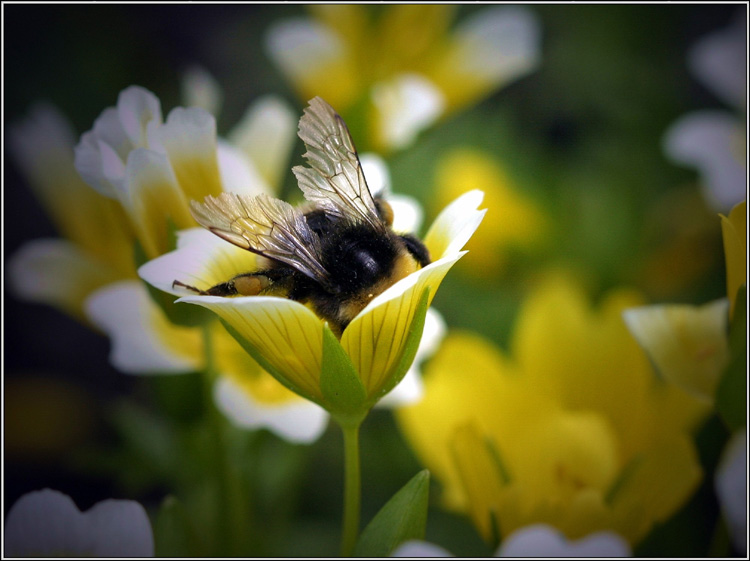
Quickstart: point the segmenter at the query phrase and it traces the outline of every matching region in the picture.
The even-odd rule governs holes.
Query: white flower
[[[619,535],[610,531],[596,532],[577,540],[569,540],[557,528],[544,524],[535,524],[518,529],[507,537],[495,553],[495,557],[534,558],[571,558],[594,557],[628,557],[632,554],[628,543]],[[450,552],[439,546],[420,540],[410,540],[401,544],[390,556],[395,557],[453,557]]]
[[[150,522],[144,508],[135,501],[110,499],[98,503],[84,513],[80,512],[71,498],[57,491],[47,489],[25,494],[13,505],[8,514],[5,527],[5,555],[12,557],[152,557],[154,553],[154,543]]]
[[[515,531],[504,540],[496,554],[500,557],[543,557],[550,558],[573,557],[627,557],[631,555],[630,547],[626,541],[616,533],[609,531],[597,532],[577,540],[569,540],[558,530],[548,525],[539,524],[525,527]]]

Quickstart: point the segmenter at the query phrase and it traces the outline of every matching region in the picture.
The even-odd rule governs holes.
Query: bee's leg
[[[416,237],[408,234],[404,234],[399,236],[405,244],[407,249],[414,258],[420,265],[422,267],[428,266],[431,262],[429,251],[423,243]]]
[[[174,280],[172,284],[172,288],[179,287],[185,288],[194,292],[201,295],[208,295],[208,292],[197,288],[193,286],[185,284],[178,280]]]
[[[226,282],[220,283],[213,286],[206,290],[202,290],[195,287],[176,280],[173,283],[173,287],[177,286],[185,288],[201,295],[222,296],[222,297],[239,295],[248,296],[253,296],[258,294],[271,283],[270,279],[265,275],[256,273],[247,273],[238,275]]]

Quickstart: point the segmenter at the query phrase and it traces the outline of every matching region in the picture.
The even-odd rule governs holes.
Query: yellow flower
[[[484,213],[476,210],[483,195],[475,191],[466,194],[447,207],[435,221],[424,240],[434,260],[431,264],[405,277],[376,297],[349,323],[338,342],[322,320],[306,306],[296,301],[272,296],[222,297],[196,295],[184,297],[179,300],[208,308],[219,316],[257,361],[289,389],[329,410],[335,410],[337,406],[324,377],[331,360],[346,362],[343,366],[354,371],[362,392],[360,402],[370,407],[392,389],[408,369],[414,355],[404,352],[420,341],[411,339],[422,333],[410,333],[419,308],[429,304],[445,274],[463,254],[460,250],[477,227]],[[176,278],[202,289],[224,281],[239,273],[255,270],[254,255],[225,242],[207,231],[186,232],[192,242],[143,266],[139,272],[149,283],[162,290],[178,295],[183,294],[171,286]]]
[[[494,7],[478,10],[450,30],[455,8],[448,5],[403,5],[373,8],[353,5],[311,5],[312,17],[281,20],[268,31],[266,42],[269,53],[303,100],[320,94],[346,117],[353,108],[363,107],[372,132],[368,136],[371,144],[378,149],[397,149],[408,145],[418,133],[444,115],[477,101],[502,86],[532,71],[538,63],[539,31],[536,19],[528,9],[515,6]]]
[[[727,293],[730,303],[730,315],[733,311],[737,293],[740,287],[746,284],[747,250],[747,238],[746,200],[732,208],[728,218],[720,214],[727,274]]]
[[[689,498],[702,474],[689,431],[705,412],[703,405],[678,389],[655,380],[648,361],[621,321],[621,310],[640,301],[637,295],[623,289],[608,293],[597,310],[592,310],[579,286],[562,276],[545,281],[522,306],[508,356],[479,336],[467,333],[450,334],[425,370],[425,396],[420,403],[398,410],[399,425],[421,459],[443,484],[445,505],[469,515],[484,538],[505,537],[518,528],[534,523],[550,523],[574,540],[596,531],[613,530],[635,545],[655,524],[668,518]]]
[[[468,258],[478,266],[464,268],[470,273],[485,278],[495,276],[501,271],[511,250],[531,250],[540,246],[545,239],[546,225],[545,218],[537,207],[523,195],[499,164],[481,151],[469,149],[456,149],[441,158],[437,166],[435,179],[437,192],[436,201],[441,207],[461,194],[472,189],[479,189],[485,193],[484,205],[489,215],[466,248],[472,253]]]

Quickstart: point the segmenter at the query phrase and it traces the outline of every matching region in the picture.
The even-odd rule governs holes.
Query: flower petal
[[[271,25],[265,37],[265,45],[270,57],[279,67],[293,85],[302,99],[309,99],[317,95],[323,98],[340,112],[352,102],[358,91],[358,73],[352,56],[342,38],[332,29],[313,20],[305,18],[289,18]],[[336,80],[331,80],[331,76],[335,76]]]
[[[485,95],[494,89],[525,75],[535,69],[539,62],[541,31],[536,17],[529,8],[518,6],[505,6],[489,8],[479,11],[460,22],[455,31],[450,49],[433,74],[434,79],[448,99],[449,104],[453,109]]]
[[[549,558],[572,557],[628,557],[632,554],[628,543],[620,536],[613,532],[598,532],[581,539],[572,541],[567,539],[560,531],[548,525],[539,524],[525,527],[514,532],[504,540],[497,553],[498,557],[545,557]]]
[[[200,305],[213,311],[257,352],[252,357],[283,384],[296,393],[319,403],[323,398],[320,388],[320,374],[322,359],[323,324],[311,310],[297,302],[283,298],[259,296],[229,298],[208,296],[183,297],[177,301]]]
[[[164,125],[157,129],[155,135],[168,156],[181,190],[188,199],[202,200],[206,195],[218,195],[222,190],[217,158],[217,140],[215,119],[211,114],[199,108],[187,108],[177,107],[170,112]]]
[[[268,95],[254,101],[240,121],[229,133],[228,140],[245,154],[268,185],[278,189],[284,176],[291,152],[296,140],[297,119],[292,109],[281,97]]]
[[[130,86],[121,92],[118,97],[117,110],[118,118],[123,130],[130,142],[132,147],[147,147],[147,130],[150,123],[161,123],[162,119],[161,108],[159,100],[153,93],[139,86]]]
[[[127,191],[121,201],[129,214],[139,240],[147,256],[154,257],[165,253],[169,248],[168,225],[170,221],[176,228],[187,228],[196,224],[189,212],[187,200],[179,185],[171,164],[165,155],[149,149],[139,148],[131,152],[128,158],[126,173]]]
[[[424,388],[421,376],[421,363],[433,355],[439,346],[447,330],[445,322],[440,314],[433,308],[429,308],[426,313],[423,334],[413,364],[400,383],[379,402],[378,406],[393,407],[398,407],[419,401],[423,394]]]
[[[420,132],[433,124],[443,112],[445,102],[439,89],[424,76],[409,73],[395,76],[388,80],[374,84],[372,90],[372,99],[377,112],[378,142],[388,150],[404,148],[412,143]]]
[[[476,230],[484,217],[486,210],[476,210],[482,201],[484,194],[476,189],[462,195],[444,208],[435,220],[424,238],[424,242],[430,252],[433,261],[455,254],[460,251]]]
[[[217,156],[223,191],[244,195],[255,196],[263,193],[271,195],[271,190],[265,179],[261,176],[251,160],[249,160],[244,152],[229,143],[219,140]]]
[[[740,287],[746,284],[747,266],[747,225],[746,202],[742,201],[731,210],[728,217],[720,215],[726,268],[727,284],[727,293],[730,303],[730,315],[734,312],[736,296]]]
[[[13,505],[6,520],[5,535],[5,554],[12,557],[38,556],[42,557],[51,556],[78,557],[82,556],[105,557],[148,557],[154,554],[153,534],[147,514],[138,502],[126,500],[109,500],[98,503],[83,515],[68,496],[56,491],[46,489],[24,495]]]
[[[341,343],[359,374],[370,398],[377,395],[384,387],[401,358],[410,326],[424,290],[429,287],[428,306],[446,273],[464,253],[458,253],[434,262],[401,280],[373,299],[365,308],[345,329],[341,339]]]
[[[707,35],[694,45],[688,54],[688,65],[695,76],[708,88],[726,102],[736,108],[741,109],[745,108],[747,76],[746,54],[747,50],[747,25],[745,11],[739,9],[737,15],[732,23],[724,29]]]
[[[156,304],[150,299],[144,285],[138,281],[126,281],[112,284],[93,293],[85,304],[86,312],[90,321],[110,337],[112,346],[110,360],[117,369],[128,374],[149,374],[182,373],[196,370],[201,367],[201,353],[202,345],[199,332],[194,329],[179,327],[170,324]]]
[[[204,68],[200,66],[194,65],[187,69],[182,77],[181,88],[183,104],[187,107],[197,107],[217,117],[221,107],[223,95],[220,87],[218,83],[210,73]]]
[[[221,377],[214,386],[214,397],[219,408],[230,420],[240,427],[253,429],[266,428],[288,441],[296,443],[310,443],[316,441],[322,434],[327,426],[328,414],[316,404],[297,398],[277,404],[268,404],[257,400],[229,377]]]
[[[623,317],[630,331],[650,357],[663,377],[703,400],[712,400],[716,385],[729,360],[727,325],[729,315],[727,299],[721,299],[699,307],[679,305],[648,306],[628,309],[623,312]]]
[[[400,545],[391,553],[391,557],[450,557],[454,556],[450,552],[439,546],[425,541],[417,540],[408,540]]]
[[[690,113],[682,117],[670,126],[664,138],[664,150],[668,157],[678,163],[698,169],[702,177],[704,197],[717,211],[726,212],[733,206],[745,198],[746,183],[745,152],[744,140],[746,135],[741,122],[730,113],[719,110],[703,110]]]
[[[40,239],[24,244],[8,261],[7,278],[9,287],[18,297],[55,306],[76,317],[83,319],[83,301],[95,289],[118,279],[119,275],[117,271],[88,254],[72,243],[59,239]]]
[[[178,296],[194,293],[173,286],[173,282],[177,280],[200,289],[205,290],[219,283],[226,282],[238,274],[257,270],[256,258],[254,254],[229,243],[203,228],[194,228],[178,232],[177,249],[150,261],[139,268],[138,274],[150,284],[163,291]]]

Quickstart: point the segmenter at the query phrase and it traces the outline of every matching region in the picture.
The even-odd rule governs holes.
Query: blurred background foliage
[[[412,194],[424,204],[428,223],[442,206],[435,193],[439,163],[459,149],[479,149],[546,219],[545,239],[531,250],[511,249],[497,267],[484,267],[480,249],[467,255],[445,281],[434,303],[451,328],[472,328],[504,348],[519,305],[534,279],[551,267],[573,268],[585,279],[592,296],[618,285],[635,286],[655,302],[702,303],[726,294],[719,219],[701,200],[694,171],[675,166],[665,158],[661,143],[667,126],[689,110],[721,107],[721,103],[688,74],[685,51],[700,37],[728,24],[738,5],[673,5],[533,5],[542,27],[542,59],[538,70],[424,132],[414,145],[389,157],[393,191]],[[50,486],[71,495],[82,509],[106,497],[138,498],[153,513],[167,492],[183,491],[184,504],[211,513],[205,474],[217,469],[227,469],[226,485],[247,486],[255,512],[240,515],[263,520],[254,552],[287,555],[326,554],[339,537],[342,452],[339,431],[332,427],[312,446],[294,446],[264,431],[252,433],[226,427],[229,455],[218,462],[200,419],[205,415],[199,375],[134,378],[118,373],[107,363],[108,340],[50,308],[20,302],[5,290],[5,510],[29,490]],[[68,115],[79,134],[86,131],[104,108],[114,105],[120,90],[134,83],[158,94],[165,112],[180,104],[180,76],[193,63],[208,69],[224,90],[224,104],[217,121],[220,134],[229,130],[252,100],[265,93],[279,93],[301,112],[303,105],[264,53],[263,32],[275,20],[306,13],[301,5],[5,5],[5,123],[23,118],[34,100],[49,100]],[[362,432],[363,520],[367,521],[420,467],[401,438],[389,411],[375,410]],[[702,556],[709,551],[717,508],[709,479],[682,512],[647,539],[636,552],[643,555]],[[5,260],[25,241],[56,234],[6,153],[4,204]],[[468,521],[431,507],[426,538],[462,555],[488,554]],[[702,464],[710,474],[726,435],[714,418],[698,434]],[[286,195],[297,189],[291,172],[285,179]],[[461,5],[456,20],[481,7]],[[291,164],[301,164],[302,147],[299,140]],[[208,514],[201,535],[213,533]],[[494,222],[492,209],[484,222]]]

